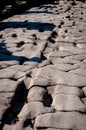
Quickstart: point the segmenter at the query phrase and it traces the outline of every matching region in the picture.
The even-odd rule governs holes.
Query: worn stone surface
[[[63,94],[59,94],[55,96],[53,100],[52,107],[53,105],[55,109],[59,111],[78,111],[85,112],[86,110],[86,108],[84,104],[80,99],[79,97],[74,95],[70,95],[66,94],[67,95]]]
[[[59,85],[55,86],[55,87],[54,91],[53,96],[56,95],[61,94],[65,94],[76,95],[80,97],[83,97],[83,91],[80,89],[75,87],[71,87],[63,85]]]
[[[22,110],[19,114],[18,117],[23,120],[27,117],[31,119],[33,119],[37,117],[38,115],[51,112],[54,111],[50,108],[46,107],[44,107],[43,103],[39,102],[31,102],[29,103],[24,105],[23,109]],[[35,109],[34,110],[34,108],[35,108]]]
[[[20,14],[15,15],[4,20],[0,22],[0,130],[47,130],[86,130],[86,1],[76,0],[77,1],[71,0],[72,1],[66,0],[57,0],[52,4],[45,4],[38,6],[33,7],[26,10]],[[10,7],[7,5],[6,9],[10,11]],[[38,4],[40,0],[37,1]]]
[[[67,112],[69,113],[65,112],[59,112],[57,113],[51,113],[40,115],[36,118],[35,123],[35,127],[40,128],[44,127],[48,128],[49,127],[54,128],[69,129],[76,129],[81,130],[83,125],[83,130],[85,130],[86,128],[86,123],[85,125],[86,120],[86,116],[81,114],[77,112]],[[53,118],[53,122],[52,120]]]

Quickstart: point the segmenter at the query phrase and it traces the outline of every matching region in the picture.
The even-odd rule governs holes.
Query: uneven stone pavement
[[[66,0],[60,1],[53,4],[42,5],[38,7],[34,7],[30,9],[19,15],[13,16],[0,22],[0,130],[86,130],[86,2],[77,1],[75,2]]]

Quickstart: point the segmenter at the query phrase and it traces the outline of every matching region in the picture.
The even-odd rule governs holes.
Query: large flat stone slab
[[[85,104],[81,101],[79,97],[75,95],[65,94],[59,94],[54,97],[52,105],[56,110],[61,111],[73,111],[86,112],[86,108]]]
[[[54,89],[53,96],[55,95],[62,94],[68,95],[67,94],[80,96],[81,98],[83,95],[83,91],[79,88],[75,87],[71,87],[64,85],[57,85],[57,87],[56,85]]]
[[[41,115],[38,116],[35,120],[35,127],[38,128],[44,128],[42,127],[49,128],[53,128],[51,129],[55,128],[59,129],[57,128],[61,129],[59,128],[64,129],[72,129],[77,130],[75,129],[80,130],[83,128],[83,130],[86,130],[86,116],[77,112],[58,112],[56,113],[49,113]]]
[[[85,83],[86,79],[86,77],[85,77],[71,73],[64,72],[60,71],[55,67],[51,65],[50,66],[46,67],[48,66],[42,68],[42,69],[39,70],[39,75],[37,76],[42,77],[48,79],[50,79],[58,84],[62,84],[72,86],[81,87],[86,85],[86,81]]]

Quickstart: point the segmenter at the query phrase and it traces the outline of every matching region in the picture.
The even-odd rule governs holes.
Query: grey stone
[[[1,96],[0,101],[0,105],[9,106],[11,101],[14,94],[13,92],[4,92],[0,93],[0,98]]]
[[[17,82],[9,79],[1,79],[0,82],[0,92],[11,92],[15,91],[17,84]]]
[[[27,104],[25,104],[23,108],[19,114],[18,113],[18,118],[22,120],[25,120],[26,116],[27,117],[30,119],[36,118],[38,115],[46,113],[52,112],[52,109],[47,107],[44,107],[43,103],[41,102],[30,102]],[[34,110],[34,108],[35,108],[35,109]]]
[[[49,58],[50,56],[50,58],[53,57],[64,57],[62,58],[72,55],[72,53],[67,51],[53,51],[55,52],[50,52]]]
[[[57,85],[57,87],[56,85],[53,93],[53,97],[55,95],[61,94],[65,94],[76,95],[82,97],[83,95],[83,91],[79,88],[66,86],[64,85]]]
[[[82,61],[86,58],[86,54],[77,54],[79,55],[74,55],[67,57],[69,58],[73,60],[73,59],[76,60]]]
[[[79,68],[86,68],[86,63],[85,62],[82,62],[75,64],[79,66]]]
[[[50,66],[46,67],[48,66],[42,68],[40,71],[39,76],[40,77],[44,77],[46,79],[52,79],[50,80],[58,84],[63,84],[61,85],[65,84],[64,85],[80,87],[85,86],[86,84],[85,79],[86,81],[86,77],[80,76],[72,73],[68,73],[57,70],[57,68],[51,65]],[[46,72],[46,76],[45,74]]]
[[[59,64],[57,63],[62,64],[72,64],[70,65],[75,64],[76,64],[80,62],[80,61],[68,58],[69,57],[63,58],[59,58],[53,57],[51,60],[53,64]]]
[[[0,79],[11,78],[12,79],[16,79],[16,80],[26,75],[25,74],[25,73],[20,71],[14,70],[13,70],[8,67],[8,68],[1,69],[0,72],[1,76],[0,74]]]
[[[28,102],[34,101],[38,101],[42,102],[43,100],[44,95],[46,92],[46,90],[44,88],[40,87],[32,87],[29,91],[27,99],[28,99]]]
[[[71,70],[70,73],[71,73],[79,75],[86,77],[86,68],[77,68],[79,69]]]
[[[0,61],[0,69],[6,68],[6,67],[14,65],[19,64],[19,61],[15,61],[14,60],[10,61],[9,62],[7,61]]]
[[[85,130],[86,128],[86,116],[80,113],[76,112],[58,112],[56,113],[48,113],[41,115],[37,116],[37,118],[35,120],[35,127],[37,128],[41,127],[40,128],[44,127],[49,128],[53,128],[51,129],[56,128],[59,129],[57,128],[66,129],[72,129],[77,130],[75,129],[81,130],[81,129]]]
[[[51,64],[50,60],[45,60],[37,66],[40,68]]]
[[[67,47],[63,46],[65,47],[60,47],[59,50],[62,51],[68,51],[74,54],[81,54],[86,53],[86,49],[82,50],[84,49],[78,49],[80,48],[66,46]]]
[[[83,102],[82,102],[78,96],[74,95],[66,94],[67,95],[63,94],[59,94],[55,96],[54,97],[52,105],[56,110],[61,111],[73,111],[86,112],[86,107]]]
[[[74,65],[68,64],[65,63],[65,64],[62,63],[58,64],[59,63],[55,64],[55,67],[57,67],[57,69],[63,71],[67,72],[71,70],[74,70],[78,68],[78,65]]]
[[[77,44],[77,48],[78,47],[82,49],[86,49],[86,44],[85,43],[83,44]]]
[[[37,76],[39,77],[35,77],[31,80],[29,88],[33,86],[40,86],[45,87],[49,85],[50,85],[50,86],[55,84],[55,82],[53,80],[45,78],[46,77]]]
[[[15,65],[8,67],[13,70],[21,71],[22,72],[26,72],[32,69],[33,67],[29,65],[30,66],[26,65]]]

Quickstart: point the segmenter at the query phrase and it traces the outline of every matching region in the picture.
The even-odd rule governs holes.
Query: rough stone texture
[[[24,106],[21,112],[19,113],[18,117],[23,120],[27,117],[31,119],[33,119],[39,115],[41,114],[48,113],[54,111],[50,108],[46,107],[44,107],[43,103],[39,102],[31,102],[29,103],[24,105]],[[35,109],[34,110],[34,108],[35,108]]]
[[[86,116],[81,114],[77,112],[71,112],[73,113],[69,112],[68,113],[66,112],[59,112],[57,113],[51,113],[40,115],[36,118],[35,123],[35,127],[39,128],[40,126],[40,128],[44,127],[48,128],[49,127],[54,128],[69,129],[76,129],[81,130],[83,125],[83,130],[85,130],[86,126],[85,122],[86,120]],[[52,120],[53,118],[53,122]]]
[[[45,95],[46,91],[44,88],[38,87],[32,87],[29,92],[28,95],[27,99],[28,97],[28,102],[35,101],[43,101],[44,93]]]
[[[76,0],[57,0],[52,4],[44,4],[30,8],[29,8],[20,14],[18,14],[3,20],[0,23],[0,130],[48,130],[86,130],[86,1]],[[20,7],[16,8],[17,5],[24,7],[21,3],[23,4],[23,0],[21,1],[15,6],[16,9],[21,10]],[[8,15],[12,7],[8,5],[3,9],[9,11]],[[41,4],[42,0],[33,0],[34,3]],[[52,0],[48,1],[52,3]],[[1,7],[0,11],[2,11]]]
[[[63,85],[59,85],[55,86],[55,87],[53,95],[61,94],[65,94],[76,95],[82,97],[83,97],[83,91],[80,89],[75,87],[71,87]]]
[[[85,79],[86,81],[86,77],[81,76],[73,74],[74,73],[68,73],[60,71],[55,67],[54,69],[54,65],[52,68],[52,64],[51,66],[47,66],[39,70],[41,71],[39,75],[40,76],[44,77],[45,78],[50,77],[50,79],[51,79],[58,84],[63,84],[71,86],[74,86],[81,87],[86,85]],[[45,74],[46,72],[46,76]]]
[[[85,106],[78,96],[72,95],[65,94],[67,95],[63,94],[59,94],[55,96],[53,100],[52,107],[53,105],[55,109],[59,111],[76,111],[85,112],[86,111],[86,107]]]

